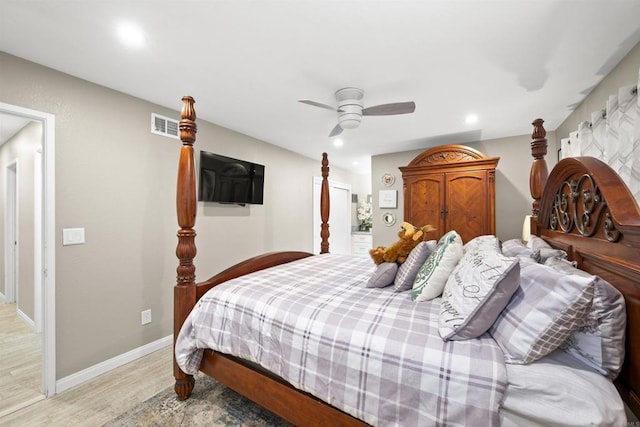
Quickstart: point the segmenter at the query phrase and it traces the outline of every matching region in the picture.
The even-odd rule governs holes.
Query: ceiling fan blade
[[[339,125],[341,124],[337,124],[330,133],[329,136],[329,137],[333,137],[341,134],[343,130],[343,128]]]
[[[415,111],[415,102],[402,102],[400,103],[396,103],[384,104],[370,107],[362,109],[362,115],[373,116],[388,115],[392,115],[412,113]]]
[[[330,110],[336,112],[343,112],[343,111],[336,107],[325,104],[310,100],[304,99],[297,101],[299,102],[318,107]]]

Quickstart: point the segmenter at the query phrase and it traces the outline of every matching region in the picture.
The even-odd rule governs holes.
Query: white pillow
[[[463,247],[463,253],[471,252],[500,252],[500,244],[499,240],[496,236],[492,235],[482,235],[474,238],[467,242]]]
[[[411,296],[413,301],[426,301],[437,297],[441,295],[448,278],[463,254],[463,246],[461,237],[453,230],[444,235],[439,241],[436,250],[428,257],[426,261],[420,269],[413,284]]]
[[[439,334],[445,340],[462,340],[478,337],[487,331],[507,304],[519,285],[520,271],[520,266],[517,258],[507,257],[497,252],[487,252],[479,246],[472,251],[466,252],[447,281],[443,292],[439,320]]]

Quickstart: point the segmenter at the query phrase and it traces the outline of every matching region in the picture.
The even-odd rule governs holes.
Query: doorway
[[[55,352],[55,157],[55,115],[0,102],[0,115],[22,118],[41,123],[40,149],[33,153],[34,180],[33,203],[34,207],[33,218],[33,233],[33,291],[34,307],[33,324],[34,331],[41,331],[42,365],[42,394],[48,397],[54,395],[56,391]],[[16,167],[16,181],[20,180],[17,174],[25,163],[18,163]],[[21,297],[16,285],[14,296]],[[10,166],[6,169],[9,176],[13,171]],[[20,262],[16,254],[16,266]],[[19,285],[19,274],[15,282]]]
[[[329,180],[329,193],[330,205],[329,228],[329,249],[330,253],[339,254],[351,254],[351,185]],[[313,182],[313,249],[314,253],[320,253],[320,244],[321,240],[320,235],[321,224],[320,211],[320,198],[322,178],[318,177],[314,177]]]

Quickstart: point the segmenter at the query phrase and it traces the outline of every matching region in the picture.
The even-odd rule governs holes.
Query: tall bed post
[[[328,239],[330,234],[328,220],[329,219],[330,207],[329,186],[328,182],[329,170],[327,154],[326,152],[322,154],[322,165],[321,169],[322,173],[321,198],[320,204],[321,208],[321,249],[320,254],[329,253],[329,243]]]
[[[183,143],[180,154],[177,181],[177,192],[176,203],[178,223],[180,228],[177,233],[178,241],[176,252],[179,262],[177,269],[177,282],[174,288],[174,344],[182,325],[196,302],[195,268],[193,260],[196,255],[195,234],[194,228],[197,208],[196,189],[196,171],[193,146],[197,129],[195,121],[196,117],[193,98],[189,96],[182,97],[183,104],[179,126],[180,130],[180,138]],[[179,400],[187,399],[190,395],[194,386],[193,376],[185,374],[176,363],[174,354],[174,366],[175,390]]]
[[[530,171],[530,192],[533,199],[532,208],[532,213],[530,221],[530,230],[532,234],[537,234],[538,230],[537,223],[539,215],[540,203],[547,180],[549,174],[545,158],[547,151],[547,146],[546,131],[543,126],[544,120],[539,118],[532,122],[533,128],[531,146],[531,153],[534,158]]]

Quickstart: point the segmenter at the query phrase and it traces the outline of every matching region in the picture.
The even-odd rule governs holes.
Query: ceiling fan
[[[337,136],[345,129],[352,129],[358,127],[363,116],[375,116],[394,115],[412,113],[415,111],[415,103],[411,101],[409,102],[392,103],[363,108],[362,97],[363,99],[363,90],[351,87],[346,87],[335,92],[335,96],[337,103],[337,107],[332,106],[314,101],[305,99],[299,100],[299,102],[333,111],[338,112],[338,123],[329,134],[329,137]]]

